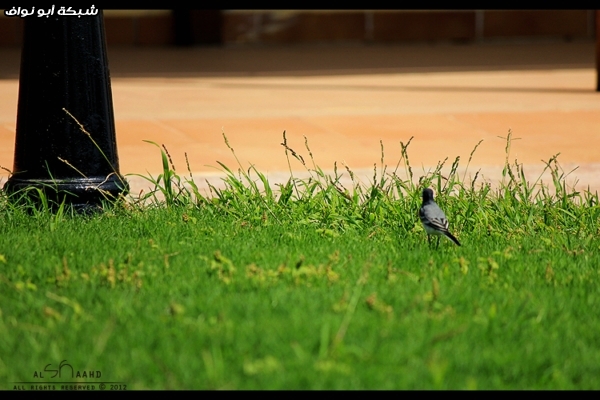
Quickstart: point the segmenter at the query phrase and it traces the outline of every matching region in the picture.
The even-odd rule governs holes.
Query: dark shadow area
[[[454,71],[537,70],[583,68],[595,68],[595,41],[553,41],[531,40],[526,42],[510,42],[453,44],[445,43],[426,44],[342,44],[263,46],[198,47],[108,47],[108,54],[111,76],[115,78],[124,77],[205,77],[228,76],[316,76],[362,74],[414,73]],[[18,79],[20,59],[20,48],[0,48],[0,79]]]

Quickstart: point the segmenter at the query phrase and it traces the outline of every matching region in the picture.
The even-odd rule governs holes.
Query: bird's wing
[[[441,231],[446,231],[448,230],[448,226],[449,224],[447,219],[445,218],[435,218],[428,217],[430,218],[422,218],[423,223],[431,227]]]

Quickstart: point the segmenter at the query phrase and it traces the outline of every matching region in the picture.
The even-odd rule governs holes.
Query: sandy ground
[[[569,177],[570,185],[578,181],[578,189],[600,189],[600,93],[595,92],[594,42],[531,42],[457,45],[343,45],[164,49],[150,48],[108,48],[120,166],[122,174],[160,174],[161,163],[158,149],[142,140],[150,140],[166,145],[179,173],[186,173],[185,153],[197,182],[221,182],[217,160],[235,169],[238,163],[224,141],[224,133],[244,168],[254,165],[274,182],[285,182],[290,175],[281,136],[286,131],[287,143],[311,165],[305,138],[317,164],[326,171],[346,164],[365,182],[373,177],[373,164],[381,164],[381,142],[388,171],[393,170],[400,158],[401,142],[412,140],[407,152],[416,175],[421,175],[448,156],[446,171],[458,155],[464,168],[473,148],[481,141],[466,174],[478,172],[491,181],[498,180],[505,157],[505,139],[510,129],[514,138],[509,158],[524,164],[528,179],[535,182],[549,158],[556,154],[565,173],[577,168]],[[12,169],[18,93],[19,49],[0,49],[0,166]],[[130,176],[133,193],[149,185],[142,179]],[[297,176],[306,168],[292,157],[291,167]],[[0,179],[5,182],[9,174],[3,170]]]

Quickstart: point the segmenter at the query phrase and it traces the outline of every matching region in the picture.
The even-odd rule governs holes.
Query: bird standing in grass
[[[425,188],[422,195],[423,199],[422,205],[419,211],[419,217],[427,234],[429,245],[431,245],[431,235],[437,235],[437,249],[440,240],[439,236],[443,235],[447,237],[460,247],[460,243],[448,230],[449,223],[444,213],[433,199],[434,197],[433,190],[429,188]]]

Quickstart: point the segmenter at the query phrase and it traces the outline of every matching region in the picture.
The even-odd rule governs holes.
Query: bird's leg
[[[431,248],[431,235],[427,234],[428,243],[430,248]]]
[[[436,251],[439,247],[440,241],[440,236],[437,236],[437,240]]]

